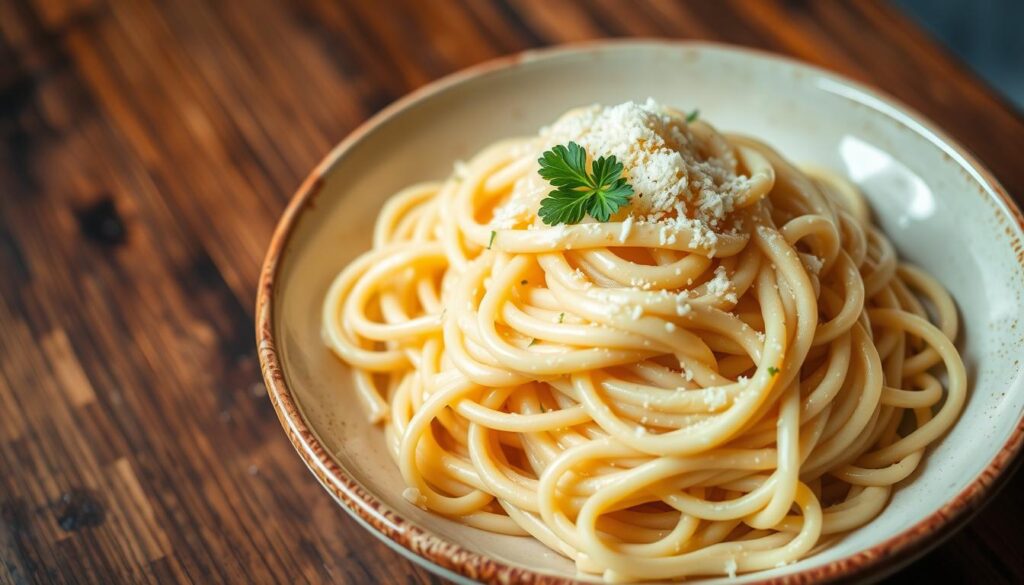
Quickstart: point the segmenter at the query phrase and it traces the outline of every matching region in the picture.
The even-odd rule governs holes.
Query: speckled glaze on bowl
[[[332,151],[301,186],[285,212],[272,239],[260,279],[256,315],[258,351],[269,394],[290,440],[315,476],[353,518],[402,555],[458,583],[569,583],[577,579],[572,564],[529,539],[488,534],[422,511],[402,499],[403,483],[385,448],[382,431],[368,423],[351,389],[347,369],[320,341],[320,306],[331,279],[368,246],[374,218],[387,197],[412,182],[445,177],[454,163],[499,138],[532,133],[572,106],[653,98],[681,109],[700,108],[702,116],[723,130],[743,132],[766,140],[791,160],[828,167],[851,178],[866,191],[877,218],[904,257],[932,272],[952,293],[964,319],[959,345],[968,367],[972,391],[959,423],[928,455],[920,469],[897,490],[890,505],[875,520],[800,563],[740,577],[729,582],[799,583],[878,578],[912,560],[967,521],[1008,475],[1024,438],[1024,380],[1018,354],[1024,343],[1024,251],[1021,214],[993,177],[973,158],[929,122],[886,96],[823,70],[762,53],[710,44],[653,42],[604,43],[526,53],[485,64],[448,77],[399,100],[364,124]]]

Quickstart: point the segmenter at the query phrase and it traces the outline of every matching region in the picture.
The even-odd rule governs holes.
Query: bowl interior
[[[495,139],[532,133],[571,107],[595,102],[614,103],[651,97],[681,109],[700,108],[701,115],[719,128],[762,138],[792,161],[824,166],[851,178],[867,193],[877,218],[904,258],[930,271],[953,293],[962,317],[961,347],[971,380],[970,397],[958,425],[931,451],[919,470],[898,489],[891,503],[877,519],[808,559],[757,576],[787,573],[841,559],[892,537],[931,514],[969,485],[1003,446],[1019,421],[1024,403],[1017,348],[1022,345],[1024,272],[1021,265],[1021,230],[1007,206],[980,172],[927,126],[887,100],[832,75],[796,63],[749,52],[712,46],[633,43],[530,56],[507,68],[492,70],[430,93],[390,116],[345,150],[332,152],[320,191],[302,211],[282,256],[273,302],[274,330],[285,379],[309,426],[347,473],[398,513],[464,548],[537,570],[573,576],[572,564],[529,539],[491,535],[427,513],[402,499],[403,481],[385,449],[382,431],[368,423],[350,387],[348,369],[325,348],[320,338],[320,307],[329,282],[349,261],[368,248],[375,216],[387,197],[412,182],[445,177],[457,159],[465,159]]]

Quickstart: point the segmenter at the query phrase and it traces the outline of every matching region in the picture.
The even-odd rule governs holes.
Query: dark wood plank
[[[786,53],[879,86],[939,122],[989,165],[1012,193],[1024,193],[1024,172],[1018,162],[1024,123],[1012,108],[899,13],[880,2],[728,1],[476,0],[359,2],[259,0],[247,2],[96,0],[0,0],[0,280],[0,583],[439,582],[362,532],[313,481],[289,446],[265,397],[251,341],[254,285],[265,245],[281,210],[298,182],[327,150],[366,117],[410,90],[459,68],[525,48],[615,35],[720,40]],[[1024,479],[1016,478],[989,509],[946,544],[902,573],[899,579],[976,578],[995,583],[1024,582],[1024,571],[1015,560],[1024,536]]]

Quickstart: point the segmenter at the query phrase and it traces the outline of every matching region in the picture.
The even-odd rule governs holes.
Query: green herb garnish
[[[558,319],[558,323],[563,323],[565,315],[565,314],[563,311],[561,314],[560,312]]]
[[[768,373],[773,376],[777,375],[779,373],[779,369],[772,366],[769,366],[767,369]]]
[[[686,116],[685,120],[688,124],[696,121],[700,113],[699,109],[695,109],[690,112]]]
[[[543,153],[539,160],[540,166],[539,174],[557,188],[541,201],[539,214],[545,225],[577,224],[588,214],[598,221],[605,222],[621,207],[626,204],[634,193],[633,189],[621,175],[624,166],[613,156],[600,157],[593,161],[590,174],[586,168],[587,152],[576,142],[569,142],[568,146],[558,145]]]
[[[528,347],[532,346],[538,341],[536,340],[538,339],[534,338],[529,342]]]
[[[496,235],[496,231],[491,230],[493,231],[490,232],[490,237],[488,242],[487,249],[491,249],[492,246],[494,242]]]

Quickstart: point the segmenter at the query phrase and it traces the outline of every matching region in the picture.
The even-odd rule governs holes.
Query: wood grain
[[[412,89],[464,66],[530,47],[604,37],[645,36],[719,40],[789,54],[879,86],[940,123],[991,168],[1011,193],[1024,193],[1024,123],[1018,113],[899,13],[879,2],[606,0],[487,0],[344,2],[326,0],[178,1],[0,0],[0,583],[436,583],[440,581],[393,554],[344,515],[308,474],[283,435],[263,391],[252,343],[252,311],[258,266],[278,215],[301,179],[328,149],[373,112]],[[900,579],[1011,583],[1024,581],[1019,551],[1024,540],[1024,478],[1018,477],[987,510],[943,546],[896,577]]]

